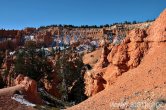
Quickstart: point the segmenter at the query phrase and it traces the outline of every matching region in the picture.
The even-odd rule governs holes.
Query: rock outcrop
[[[132,30],[129,34],[123,41],[120,45],[114,46],[108,56],[109,65],[102,69],[106,71],[103,74],[103,79],[106,79],[107,85],[103,91],[99,93],[78,105],[68,109],[71,110],[89,110],[93,109],[97,110],[106,109],[118,109],[116,110],[125,109],[132,109],[132,107],[136,107],[138,109],[154,109],[154,104],[160,102],[160,98],[165,102],[166,97],[165,92],[165,81],[164,77],[166,76],[166,57],[165,59],[166,51],[166,9],[161,14],[147,30],[141,29]],[[94,74],[102,70],[101,70],[93,70]],[[157,104],[158,108],[161,106]],[[94,83],[94,80],[90,81]],[[133,106],[134,103],[137,106]],[[140,106],[140,101],[142,103]],[[164,109],[166,108],[161,108]]]
[[[110,85],[115,82],[118,76],[123,75],[121,74],[129,70],[137,67],[140,63],[143,57],[146,53],[148,50],[148,43],[145,41],[144,40],[147,36],[146,31],[143,29],[133,29],[129,34],[122,42],[120,45],[113,46],[111,45],[108,47],[104,46],[103,49],[102,54],[99,60],[91,71],[88,71],[90,75],[86,75],[84,79],[88,81],[85,81],[87,89],[88,92],[85,93],[89,96],[91,96],[105,89],[105,87]],[[100,80],[97,81],[97,82],[102,84],[97,84],[97,86],[94,82],[97,80],[94,77],[99,74],[102,79],[107,82],[104,83]],[[103,88],[98,90],[97,89],[97,88]]]
[[[107,69],[104,75],[104,77],[108,82],[109,85],[111,83],[108,81],[114,82],[113,80],[120,75],[125,72],[129,70],[137,67],[140,63],[142,59],[148,50],[149,47],[147,42],[144,41],[144,39],[147,35],[145,30],[135,29],[129,33],[129,34],[123,41],[120,45],[114,46],[108,56],[109,57],[107,57],[110,63],[110,64]]]
[[[25,88],[21,91],[24,96],[24,98],[33,103],[38,104],[42,104],[42,99],[40,97],[38,92],[37,91],[37,85],[36,80],[35,82],[32,78],[31,80],[30,78],[23,75],[18,75],[16,79],[15,80],[15,84],[17,85],[21,85]]]
[[[59,85],[61,81],[58,77],[56,73],[52,73],[51,76],[51,80],[49,80],[46,78],[43,79],[42,82],[44,85],[43,85],[47,92],[55,97],[60,99],[62,95],[59,91],[60,91],[57,87],[58,83]]]

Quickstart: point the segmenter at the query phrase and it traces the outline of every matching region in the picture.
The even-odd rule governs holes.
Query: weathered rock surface
[[[36,87],[35,82],[34,82],[30,79],[20,75],[17,77],[16,84],[15,86],[14,86],[1,89],[0,90],[0,110],[35,110],[34,108],[30,107],[26,107],[26,106],[21,104],[18,102],[14,101],[11,97],[16,91],[21,91],[25,94],[23,94],[27,100],[28,99],[29,101],[34,100],[31,102],[37,103],[35,104],[40,104],[41,100],[39,101],[38,95],[36,95],[34,91],[35,91]],[[35,98],[32,98],[33,97]]]
[[[93,70],[87,72],[92,75],[90,77],[86,77],[85,80],[92,80],[88,85],[88,81],[84,81],[86,82],[87,90],[89,92],[86,92],[88,96],[92,96],[89,94],[93,94],[93,95],[103,90],[106,86],[103,86],[102,82],[101,80],[101,85],[96,85],[95,83],[91,83],[95,81],[94,75],[95,76],[102,73],[102,75],[101,77],[106,81],[104,85],[110,85],[115,82],[118,76],[127,71],[130,69],[136,68],[140,63],[143,57],[147,51],[148,49],[148,43],[143,41],[145,40],[144,39],[147,35],[145,30],[141,29],[133,29],[129,34],[123,41],[120,45],[112,46],[108,47],[104,47],[100,58],[99,60],[94,66]],[[95,85],[95,88],[94,89],[90,89],[90,88],[91,86],[94,87]],[[98,88],[103,88],[99,90],[95,90]],[[90,93],[90,90],[91,90],[92,93]],[[99,91],[97,92],[93,92],[94,91]]]
[[[24,97],[24,98],[33,103],[38,104],[42,104],[42,99],[40,97],[38,92],[37,91],[37,85],[36,81],[35,81],[32,79],[31,79],[28,77],[22,75],[18,75],[18,76],[15,80],[15,84],[17,85],[21,85],[25,88],[22,90]]]
[[[47,78],[43,79],[42,83],[43,81],[44,87],[48,93],[56,97],[57,98],[61,98],[62,94],[59,93],[60,90],[57,88],[57,86],[60,82],[60,80],[57,75],[56,73],[52,73],[51,77],[53,78],[51,80],[45,79]]]

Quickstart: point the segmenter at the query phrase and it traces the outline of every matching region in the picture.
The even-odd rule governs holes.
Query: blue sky
[[[80,25],[92,25],[111,24],[115,22],[132,21],[136,20],[137,21],[144,21],[148,19],[153,19],[157,17],[166,7],[166,0],[0,0],[0,28],[11,29],[22,29],[26,27],[36,27],[49,25],[56,24],[70,24],[79,26]]]

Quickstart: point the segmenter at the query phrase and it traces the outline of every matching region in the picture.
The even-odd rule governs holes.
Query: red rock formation
[[[147,42],[144,42],[144,38],[147,36],[145,30],[135,29],[136,30],[132,30],[129,34],[124,40],[121,44],[122,45],[114,46],[108,56],[108,61],[109,59],[110,64],[107,69],[105,75],[104,73],[104,77],[108,82],[109,85],[110,83],[109,84],[110,79],[113,83],[113,79],[111,80],[111,76],[113,78],[113,75],[114,77],[115,78],[120,75],[124,72],[128,71],[130,69],[136,68],[140,63],[140,62],[147,51],[148,47],[148,46]],[[108,80],[109,79],[109,82]]]
[[[42,104],[42,99],[40,97],[38,92],[37,91],[37,85],[36,81],[33,80],[29,78],[22,75],[18,75],[18,76],[15,80],[15,84],[18,85],[22,85],[24,88],[23,92],[22,90],[24,97],[24,98],[33,103],[38,104]]]
[[[98,74],[102,71],[103,73],[102,79],[107,81],[107,86],[108,86],[115,82],[118,76],[127,71],[130,69],[136,68],[140,63],[143,57],[147,51],[148,47],[148,46],[147,42],[144,42],[144,39],[147,35],[145,30],[137,29],[133,29],[120,45],[114,46],[108,49],[107,47],[103,48],[103,51],[100,60],[97,62],[92,71],[89,71],[92,76],[96,76]],[[90,89],[91,85],[92,87],[96,86],[95,83],[89,83],[86,81],[87,91],[89,97],[89,94],[94,94],[98,93],[93,91],[98,91],[98,92],[102,91],[105,87],[104,85],[103,87],[103,83],[101,80],[101,85],[98,84],[97,87],[95,87],[90,93]],[[85,80],[91,80],[93,82],[96,80],[90,77],[86,77]],[[95,90],[95,88],[103,88],[99,90]]]
[[[116,110],[125,109],[129,109],[135,104],[137,105],[137,109],[151,109],[154,105],[159,99],[165,99],[166,95],[165,94],[166,89],[165,88],[165,81],[164,77],[166,76],[166,48],[166,11],[165,9],[159,17],[149,28],[147,34],[146,34],[145,30],[134,30],[130,32],[130,33],[120,45],[114,46],[108,56],[108,59],[110,63],[103,77],[107,82],[107,88],[103,91],[99,93],[78,105],[75,106],[68,110],[89,110],[93,109],[97,110],[108,109],[118,109]],[[139,105],[141,101],[146,105]],[[114,105],[118,103],[120,105]],[[117,76],[122,75],[119,77]],[[125,106],[122,105],[125,104]],[[162,108],[164,110],[165,108]]]
[[[110,51],[108,48],[108,45],[104,45],[102,49],[102,51],[100,59],[96,64],[94,67],[94,69],[100,69],[108,66],[109,63],[107,57]]]
[[[92,94],[93,95],[94,95],[99,92],[103,90],[104,90],[105,86],[104,84],[106,84],[106,81],[104,80],[102,75],[104,74],[102,72],[100,73],[95,74],[94,81],[94,90]]]
[[[60,91],[57,87],[58,84],[59,86],[60,82],[61,82],[56,73],[51,73],[51,77],[50,75],[51,79],[51,80],[46,79],[46,78],[42,80],[42,81],[44,85],[44,87],[48,93],[56,97],[57,98],[61,98],[61,94],[62,95],[59,91]]]
[[[11,99],[12,95],[17,91],[24,91],[25,87],[26,86],[22,84],[18,84],[18,85],[6,88],[0,89],[0,110],[12,110],[10,109],[19,110],[37,110],[31,107],[28,107],[20,103],[15,101],[16,100]],[[33,94],[30,95],[33,96]]]
[[[23,30],[25,33],[26,34],[31,34],[36,31],[36,28],[26,28]]]

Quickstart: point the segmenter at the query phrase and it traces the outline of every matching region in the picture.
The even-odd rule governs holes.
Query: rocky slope
[[[24,92],[25,98],[32,102],[40,104],[41,102],[41,100],[37,93],[36,83],[35,81],[21,75],[20,75],[16,78],[15,83],[16,86],[6,88],[2,89],[0,89],[0,110],[14,110],[12,109],[17,110],[35,110],[34,108],[30,107],[28,107],[19,103],[12,99],[11,98],[16,91],[20,91]]]
[[[69,110],[103,110],[118,109],[116,110],[125,109],[155,109],[157,105],[158,109],[164,109],[161,103],[165,103],[166,97],[165,93],[166,91],[165,87],[166,81],[164,78],[166,75],[166,47],[166,9],[161,14],[149,28],[148,30],[140,29],[133,30],[129,34],[123,41],[120,45],[114,46],[109,50],[110,52],[107,56],[108,62],[109,60],[109,65],[105,67],[101,67],[95,68],[95,67],[85,75],[87,95],[92,96],[92,97],[81,103],[68,109]],[[98,62],[101,64],[104,62]],[[156,105],[155,107],[155,103],[159,103]],[[95,65],[99,65],[98,63]]]

